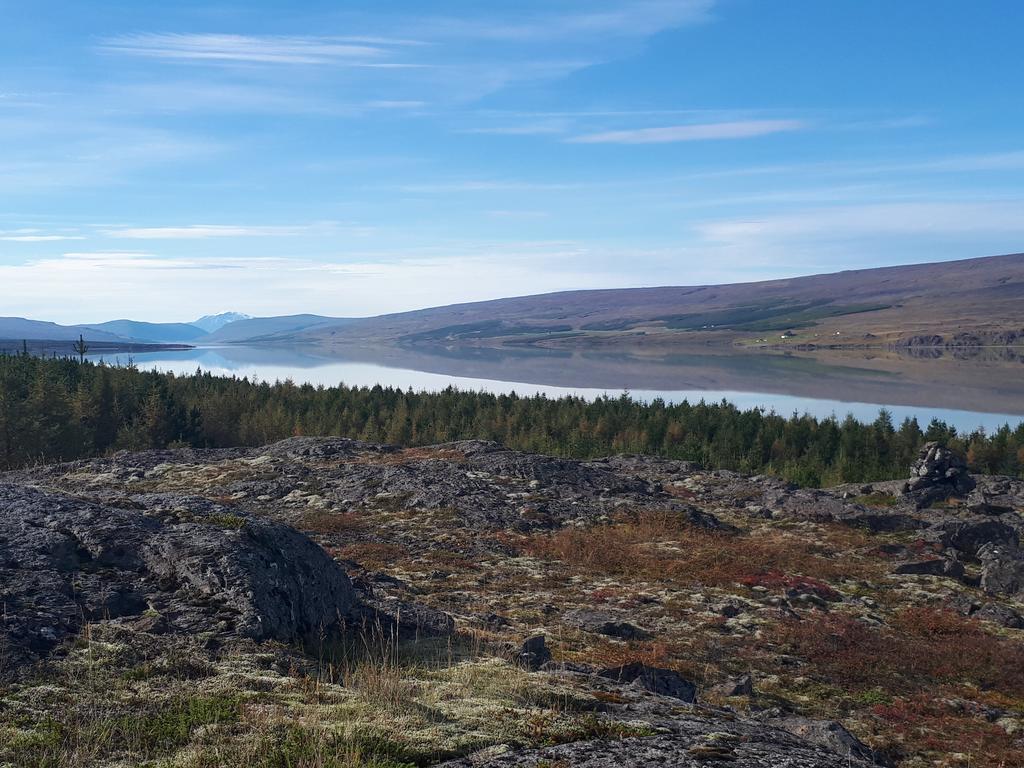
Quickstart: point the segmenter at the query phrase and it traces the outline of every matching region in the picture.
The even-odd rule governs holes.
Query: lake
[[[638,399],[729,401],[742,408],[761,407],[786,415],[796,412],[822,417],[852,415],[860,420],[873,421],[881,408],[889,409],[897,423],[905,417],[915,416],[923,426],[936,417],[962,430],[1019,424],[1024,418],[1024,350],[974,350],[970,354],[933,350],[913,356],[882,351],[774,354],[710,348],[671,353],[566,351],[537,349],[441,348],[351,348],[327,351],[317,348],[221,346],[175,351],[103,355],[107,362],[125,364],[130,358],[138,367],[185,374],[202,371],[268,381],[285,380],[316,385],[388,386],[435,392],[448,386],[499,393],[577,395],[589,398],[626,393]]]

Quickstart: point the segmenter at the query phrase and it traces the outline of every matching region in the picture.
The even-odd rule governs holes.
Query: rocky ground
[[[0,766],[406,766],[410,765],[577,766],[1024,766],[1024,552],[1020,551],[1024,481],[969,475],[961,461],[938,446],[928,446],[906,481],[822,490],[798,489],[771,477],[748,477],[650,457],[617,457],[586,463],[525,454],[474,441],[407,450],[337,439],[297,438],[259,449],[153,451],[0,474]]]

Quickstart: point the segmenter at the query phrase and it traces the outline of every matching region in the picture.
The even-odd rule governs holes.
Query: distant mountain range
[[[255,343],[263,340],[310,330],[322,326],[341,327],[352,320],[309,314],[279,317],[257,318],[234,312],[206,316],[192,323],[154,323],[123,319],[93,324],[60,325],[50,322],[14,317],[0,317],[0,341],[71,342],[83,337],[85,341],[104,345],[131,344],[193,345],[200,344]],[[3,347],[12,348],[10,342]]]
[[[127,320],[116,320],[89,326],[84,326],[87,330],[98,331],[114,335],[120,338],[155,343],[191,343],[206,335],[206,331],[193,324],[179,323],[152,323]]]
[[[149,323],[130,320],[67,326],[21,318],[0,318],[0,340],[71,341],[81,335],[88,341],[108,343],[209,344],[302,344],[326,347],[362,344],[410,346],[525,346],[604,348],[727,343],[744,346],[943,346],[1024,345],[1024,253],[959,261],[849,271],[789,279],[726,285],[573,291],[446,306],[368,318],[344,318],[308,314],[259,318],[232,312],[206,316],[192,323]]]

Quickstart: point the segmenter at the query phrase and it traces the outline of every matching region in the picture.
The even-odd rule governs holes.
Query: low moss
[[[853,501],[863,506],[874,507],[882,507],[887,508],[895,506],[899,503],[900,498],[889,494],[879,493],[872,493],[855,497]]]
[[[247,522],[245,518],[236,514],[226,513],[215,513],[196,519],[199,523],[227,530],[237,530],[243,528]]]

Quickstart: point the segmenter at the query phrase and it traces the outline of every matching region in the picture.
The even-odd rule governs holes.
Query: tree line
[[[124,449],[255,446],[298,435],[334,435],[411,446],[474,438],[497,441],[511,448],[577,458],[589,458],[618,453],[644,453],[699,462],[706,467],[775,474],[808,486],[904,478],[922,443],[935,439],[965,454],[974,471],[1024,477],[1024,423],[992,431],[960,432],[938,419],[922,428],[914,418],[896,425],[884,409],[873,422],[794,414],[787,417],[762,409],[741,410],[729,403],[638,401],[626,396],[596,398],[503,395],[447,389],[429,394],[380,386],[368,387],[297,385],[290,381],[268,383],[201,372],[185,376],[80,360],[16,354],[0,356],[0,468],[97,456]]]

